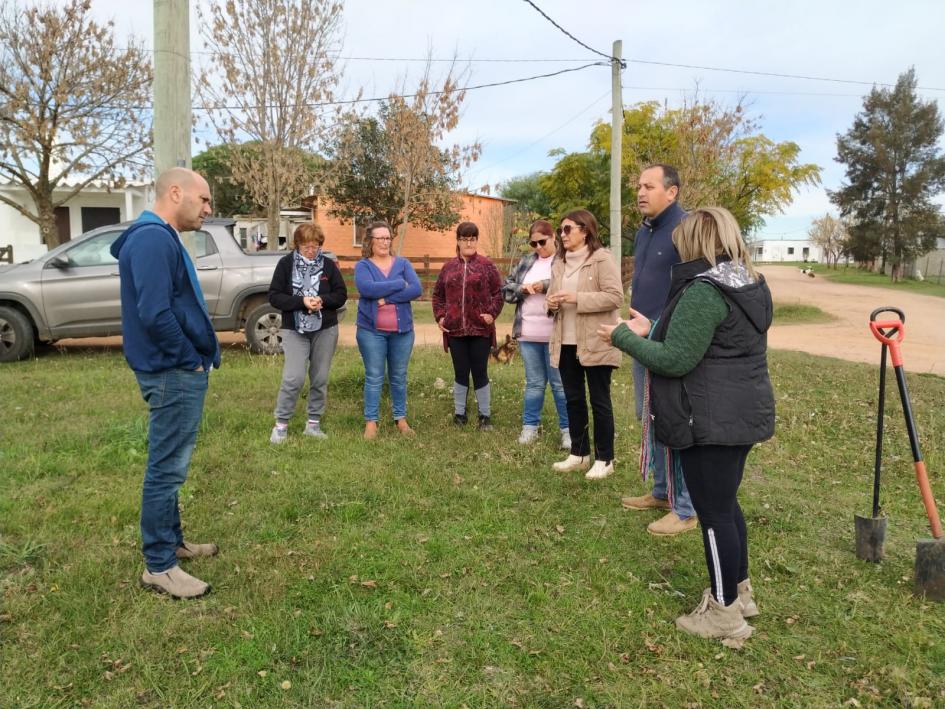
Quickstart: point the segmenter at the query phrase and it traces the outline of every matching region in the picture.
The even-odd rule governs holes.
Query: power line
[[[596,50],[575,37],[575,36],[566,30],[549,16],[531,0],[523,0],[532,7],[555,27],[572,40],[581,46],[595,54],[605,58],[610,62],[617,61],[615,57]],[[621,67],[625,68],[626,64],[620,60]]]
[[[786,78],[841,83],[872,86],[895,87],[895,84],[885,83],[811,76],[728,68],[683,64],[646,60],[628,59],[627,62],[638,64],[651,65],[724,72],[782,78]],[[915,87],[920,90],[930,91],[945,91],[945,88],[925,87]]]
[[[700,87],[696,90],[700,93],[728,93],[748,95],[772,95],[795,96],[836,97],[852,98],[863,99],[862,94],[844,94],[820,92],[803,92],[759,91],[748,89],[711,89]],[[630,86],[622,85],[622,89],[633,91],[674,91],[683,92],[691,90],[682,87]]]
[[[606,92],[590,103],[566,121],[523,148],[501,159],[484,166],[478,168],[468,173],[467,178],[492,168],[505,162],[526,152],[546,139],[569,125],[593,108],[603,99],[610,94],[610,88]]]
[[[592,62],[579,67],[569,68],[549,73],[497,82],[493,82],[448,90],[428,91],[426,95],[439,95],[458,92],[462,92],[526,82],[540,79],[553,77],[590,68],[596,66],[608,66],[602,62]],[[385,101],[391,98],[414,98],[420,94],[407,94],[401,95],[319,102],[303,105],[307,107],[316,107],[338,105],[350,105],[362,103]],[[193,110],[211,111],[216,110],[238,110],[248,108],[243,106],[195,106]],[[251,107],[254,108],[269,108],[269,105]],[[289,107],[297,106],[293,104]]]

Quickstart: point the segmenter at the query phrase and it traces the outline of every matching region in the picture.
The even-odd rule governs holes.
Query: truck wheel
[[[34,350],[34,333],[30,322],[22,313],[11,307],[0,306],[0,362],[11,362],[26,358],[32,355]]]
[[[250,312],[245,323],[245,338],[250,351],[256,354],[278,354],[282,352],[282,339],[280,331],[282,324],[282,317],[280,311],[266,303],[257,307]]]

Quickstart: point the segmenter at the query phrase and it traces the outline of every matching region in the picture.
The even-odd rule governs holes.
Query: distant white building
[[[823,253],[821,247],[814,244],[808,239],[787,240],[777,239],[753,240],[749,246],[753,261],[758,262],[823,262]]]
[[[68,239],[95,228],[134,219],[154,203],[153,184],[129,184],[123,188],[108,188],[100,184],[92,184],[84,188],[64,205],[56,209],[56,223],[60,235]],[[41,241],[38,225],[7,204],[0,202],[0,247],[12,244],[14,261],[19,262],[29,260],[45,254],[49,247]],[[5,197],[22,205],[30,211],[34,211],[34,206],[31,198],[23,187],[10,183],[0,183],[0,192]],[[66,185],[54,192],[54,197],[58,198],[72,188]]]

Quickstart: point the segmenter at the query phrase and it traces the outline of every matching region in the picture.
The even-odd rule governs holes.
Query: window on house
[[[758,246],[760,247],[756,247],[755,252],[755,258],[759,259],[763,257],[764,250],[763,247]]]
[[[116,207],[81,207],[81,215],[82,229],[83,233],[99,227],[121,223],[120,209]]]
[[[787,247],[787,254],[790,255],[794,255],[795,251],[794,247]]]
[[[372,217],[358,217],[353,220],[352,226],[353,228],[353,245],[357,247],[361,247],[369,224],[376,220]]]
[[[802,255],[804,259],[805,260],[809,260],[808,259],[810,255],[810,248],[808,247],[803,247],[802,251]]]

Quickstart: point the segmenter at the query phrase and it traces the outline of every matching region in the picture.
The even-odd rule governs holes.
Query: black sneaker
[[[458,426],[463,426],[468,423],[468,419],[466,414],[454,414],[453,419],[453,423]]]
[[[478,429],[482,431],[490,431],[494,429],[489,416],[480,415],[478,418]]]

